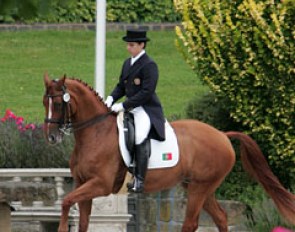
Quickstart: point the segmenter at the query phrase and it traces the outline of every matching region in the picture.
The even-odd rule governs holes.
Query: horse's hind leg
[[[222,209],[220,205],[217,201],[214,195],[215,194],[211,195],[206,199],[206,200],[204,204],[204,210],[208,212],[208,213],[212,218],[218,228],[220,232],[228,232],[226,212]]]
[[[185,219],[182,228],[182,232],[195,232],[198,227],[198,219],[201,208],[202,209],[204,202],[207,198],[208,186],[207,186],[200,184],[196,184],[190,183],[188,186],[188,197],[186,213]]]

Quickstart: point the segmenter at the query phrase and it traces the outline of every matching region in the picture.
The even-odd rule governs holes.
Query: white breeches
[[[138,145],[142,143],[147,137],[151,128],[151,124],[150,119],[148,115],[145,111],[143,107],[139,106],[130,111],[134,116],[135,132],[135,144]]]

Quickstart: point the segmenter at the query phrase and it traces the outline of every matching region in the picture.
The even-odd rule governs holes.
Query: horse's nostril
[[[51,134],[51,136],[50,134],[48,138],[49,142],[51,142],[52,143],[56,141],[55,135]]]

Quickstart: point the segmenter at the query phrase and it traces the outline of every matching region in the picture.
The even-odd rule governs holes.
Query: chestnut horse
[[[58,232],[68,232],[68,215],[70,208],[73,204],[78,203],[80,212],[79,232],[87,232],[93,198],[117,193],[123,184],[127,170],[119,151],[116,115],[110,111],[95,91],[84,82],[74,79],[62,78],[58,80],[50,80],[46,73],[44,79],[46,90],[43,100],[46,113],[45,126],[45,134],[49,144],[55,144],[62,141],[63,134],[70,128],[74,134],[75,140],[75,146],[69,162],[72,175],[77,187],[65,197],[62,204],[62,212]],[[295,200],[294,195],[287,191],[279,182],[270,169],[265,158],[256,143],[248,136],[239,132],[222,132],[204,123],[194,120],[178,120],[170,123],[176,133],[180,154],[179,162],[175,167],[149,170],[146,176],[144,192],[148,193],[168,189],[180,182],[187,191],[188,200],[185,218],[181,232],[194,232],[198,227],[198,219],[201,208],[205,209],[213,219],[220,232],[228,232],[228,227],[226,214],[215,198],[214,193],[235,164],[235,154],[229,138],[234,138],[240,140],[242,162],[245,169],[261,184],[272,199],[283,216],[294,224],[295,220]]]

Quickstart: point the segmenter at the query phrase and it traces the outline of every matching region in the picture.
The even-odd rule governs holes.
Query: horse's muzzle
[[[62,139],[63,137],[61,133],[50,133],[47,137],[47,141],[50,143],[48,144],[55,145],[62,142]]]

